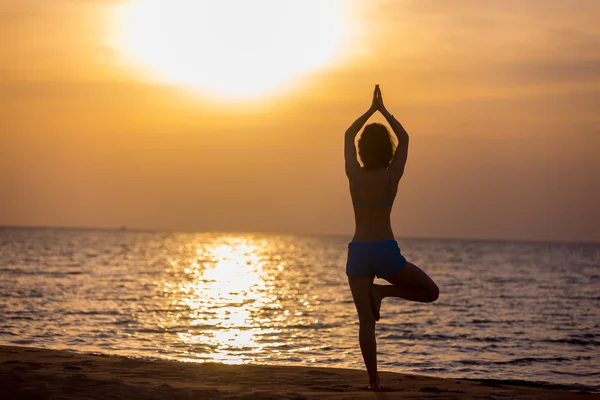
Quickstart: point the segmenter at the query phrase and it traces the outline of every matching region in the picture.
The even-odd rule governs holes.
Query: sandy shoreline
[[[600,394],[592,394],[571,390],[560,385],[545,385],[522,382],[504,382],[489,380],[470,380],[444,379],[394,373],[381,373],[382,383],[392,391],[378,394],[364,390],[366,375],[364,371],[329,368],[282,366],[227,365],[212,363],[187,363],[172,361],[144,361],[115,356],[78,354],[61,351],[22,347],[0,346],[0,399],[6,400],[13,399],[125,399],[130,400],[153,399],[261,399],[339,399],[479,399],[515,400],[548,399],[600,399]]]

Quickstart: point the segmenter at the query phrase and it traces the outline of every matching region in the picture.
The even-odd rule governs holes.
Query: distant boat
[[[127,227],[123,225],[123,226],[120,227],[120,230],[127,230]]]

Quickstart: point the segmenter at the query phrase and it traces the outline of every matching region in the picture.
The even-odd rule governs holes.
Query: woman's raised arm
[[[380,91],[377,99],[378,105],[378,109],[391,127],[398,140],[398,143],[394,157],[389,167],[395,172],[395,176],[399,179],[403,176],[408,154],[409,135],[400,122],[385,108]]]
[[[368,111],[361,116],[346,130],[344,138],[344,146],[345,168],[347,176],[351,177],[354,172],[360,167],[357,157],[355,142],[355,139],[357,135],[367,121],[378,109],[378,99],[380,95],[379,86],[376,85],[373,96],[372,104]]]

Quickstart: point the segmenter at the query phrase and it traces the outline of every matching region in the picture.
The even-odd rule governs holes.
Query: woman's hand
[[[374,90],[372,104],[369,110],[370,113],[374,113],[379,110],[380,98],[380,92],[379,85],[376,85]]]
[[[376,95],[377,110],[381,112],[383,114],[385,114],[387,111],[383,102],[383,100],[380,88],[379,89],[379,85],[376,85]]]

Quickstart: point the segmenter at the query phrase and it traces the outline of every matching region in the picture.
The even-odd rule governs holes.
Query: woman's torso
[[[394,240],[394,235],[391,226],[390,220],[392,205],[397,193],[398,183],[392,171],[387,169],[382,169],[370,171],[360,168],[350,179],[350,189],[352,200],[354,205],[355,225],[355,232],[352,242],[368,242],[384,240]]]

